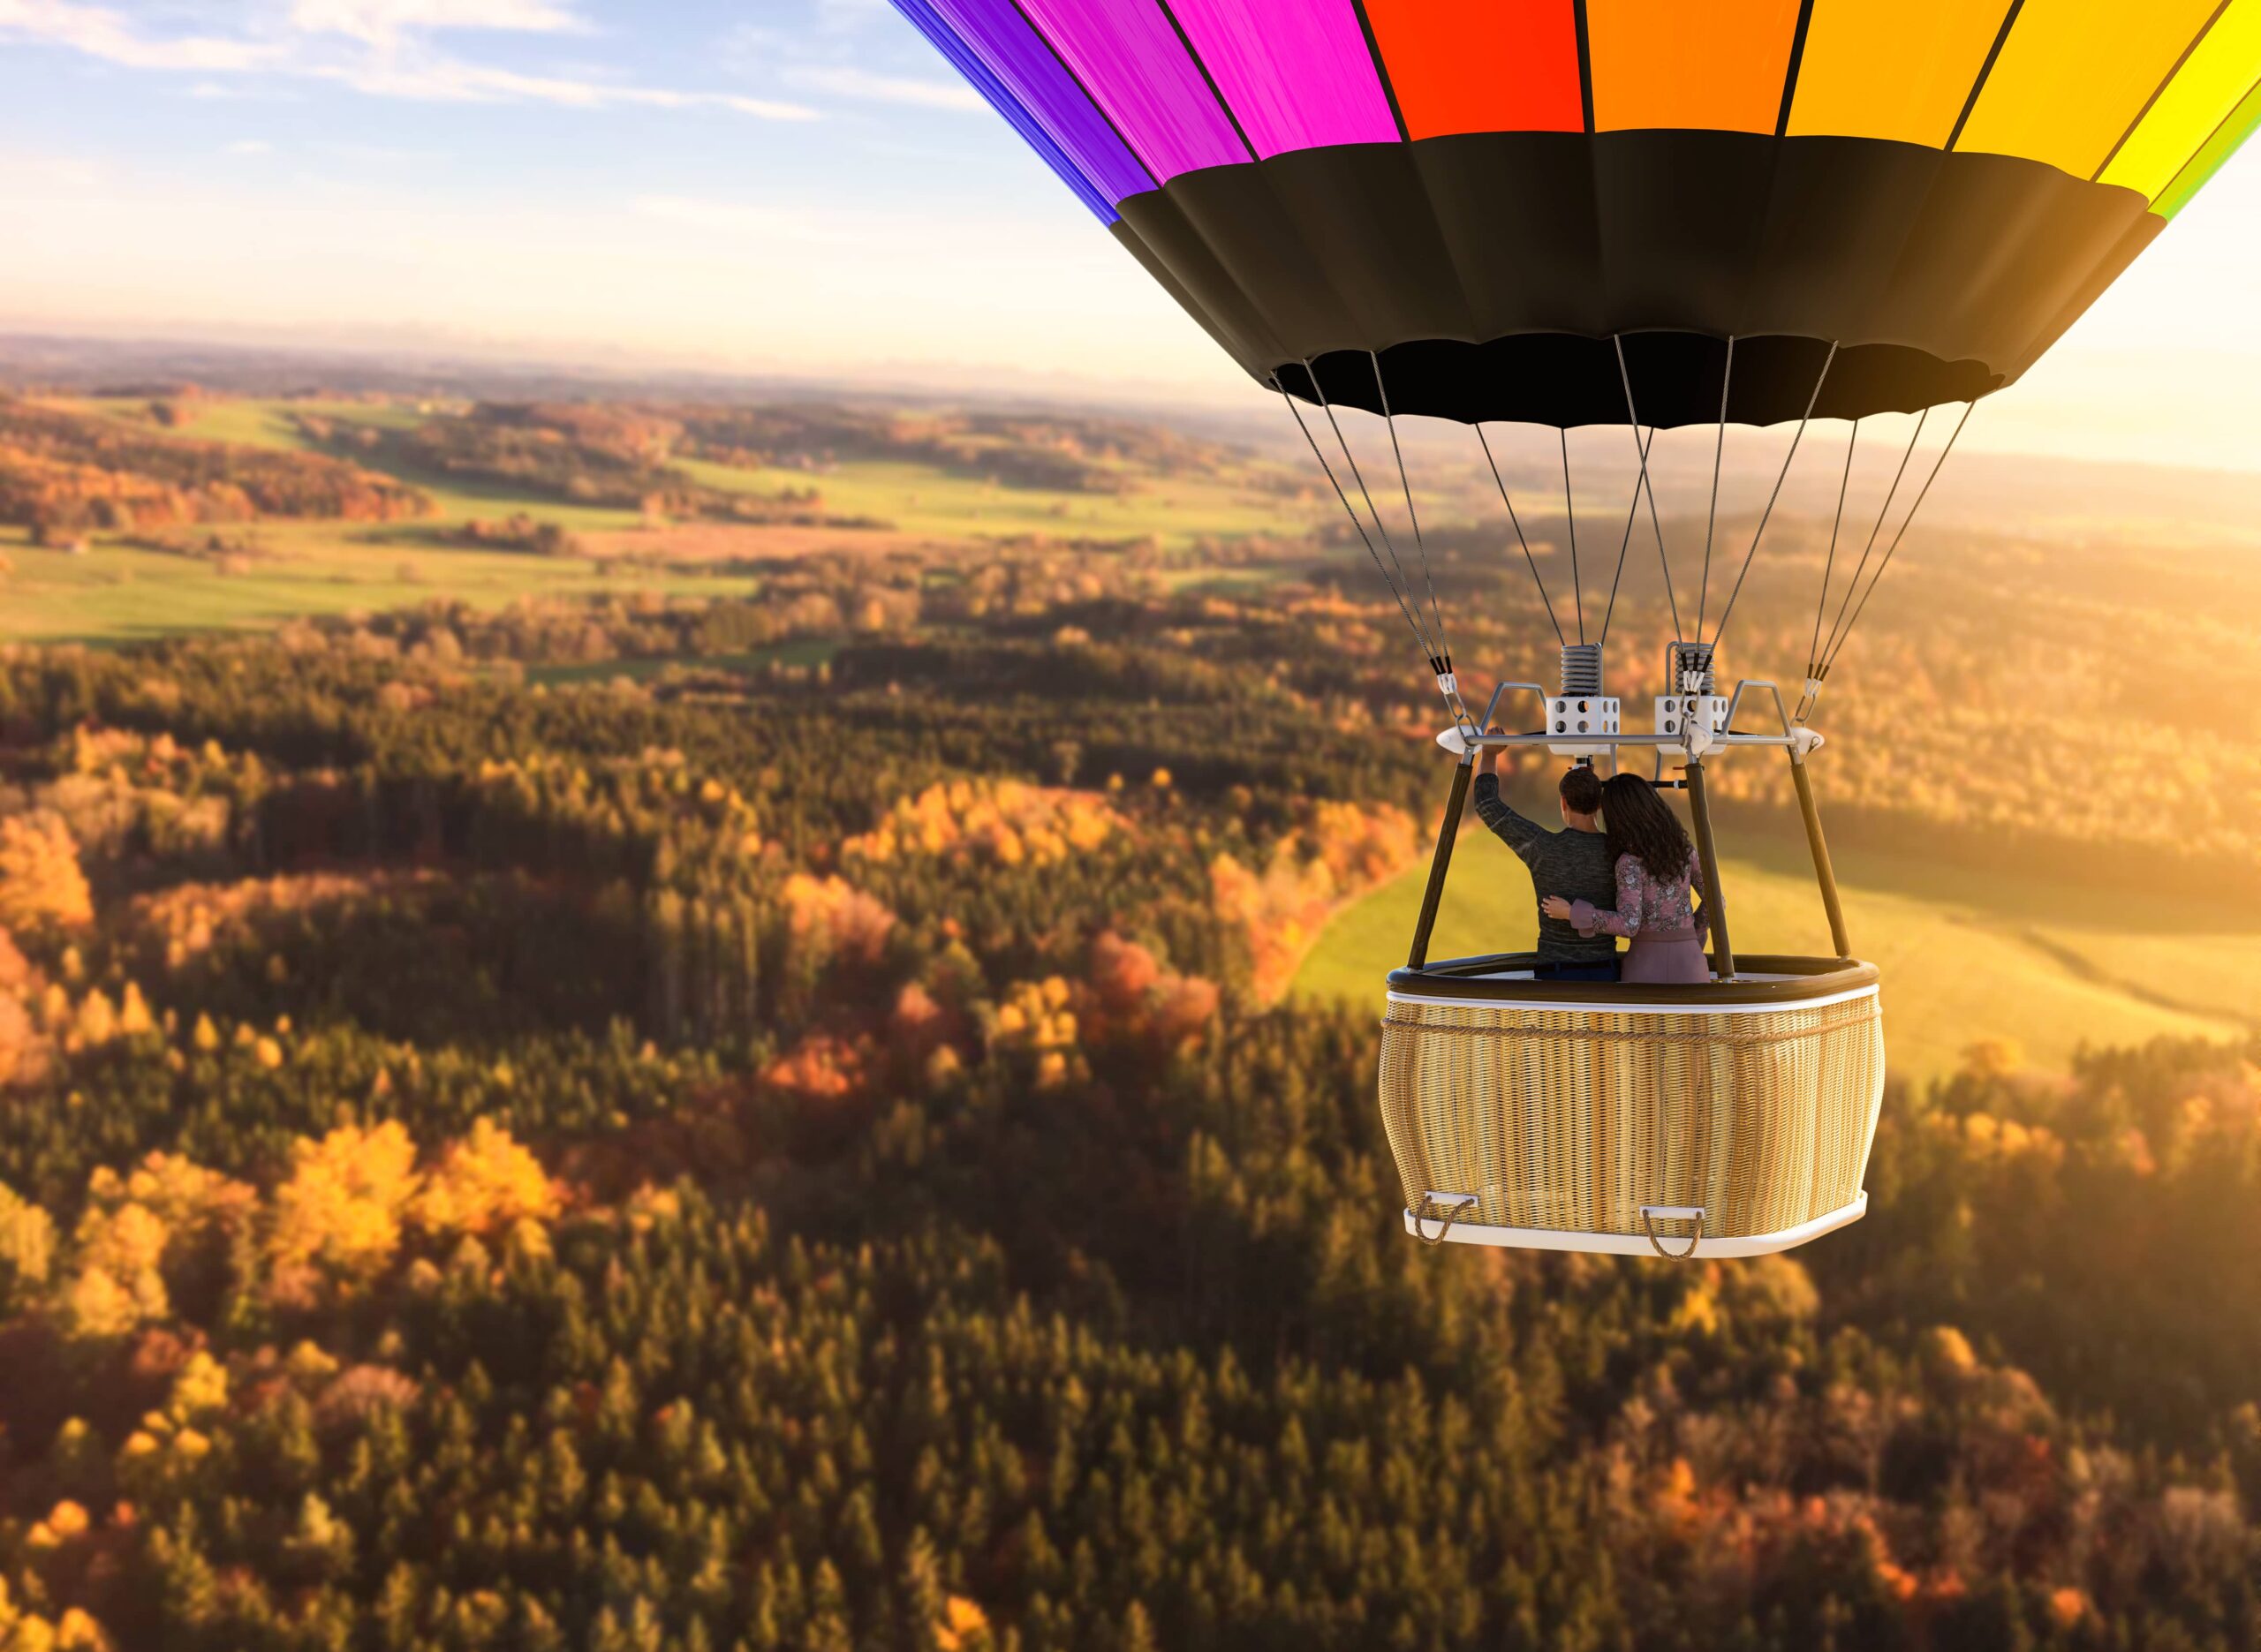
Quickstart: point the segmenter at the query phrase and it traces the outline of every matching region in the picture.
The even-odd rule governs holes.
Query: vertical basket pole
[[[1425,966],[1429,944],[1473,772],[1474,747],[1463,754],[1456,769],[1446,811],[1438,833],[1432,862],[1408,958],[1407,969],[1418,969]]]
[[[1719,867],[1701,758],[1691,758],[1684,765],[1700,870],[1704,879],[1705,916],[1712,932],[1716,970],[1720,980],[1734,980],[1736,971],[1725,910],[1721,897]]]
[[[1852,954],[1841,902],[1804,758],[1794,746],[1789,752],[1792,774],[1817,879],[1828,921],[1834,948],[1838,958],[1850,958]]]

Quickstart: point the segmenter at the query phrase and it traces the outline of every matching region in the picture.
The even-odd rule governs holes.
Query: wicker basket
[[[1726,1256],[1786,1249],[1856,1218],[1866,1209],[1862,1183],[1881,1099],[1884,1053],[1877,970],[1846,959],[1744,958],[1736,981],[1688,987],[1534,982],[1527,956],[1463,960],[1391,975],[1379,1078],[1382,1114],[1404,1191],[1408,1230],[1429,1239],[1546,1248]]]

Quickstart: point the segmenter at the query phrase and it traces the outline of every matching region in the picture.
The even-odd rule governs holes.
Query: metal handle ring
[[[1687,1260],[1694,1257],[1702,1237],[1705,1217],[1704,1207],[1644,1206],[1638,1208],[1645,1232],[1652,1248],[1660,1257],[1676,1261]],[[1669,1251],[1660,1240],[1653,1223],[1660,1214],[1667,1219],[1690,1220],[1693,1225],[1686,1249],[1680,1252]]]

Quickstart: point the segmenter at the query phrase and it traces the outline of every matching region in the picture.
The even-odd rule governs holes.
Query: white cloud
[[[571,11],[546,0],[293,0],[289,14],[290,26],[301,32],[337,34],[373,43],[385,43],[414,31],[475,30],[547,34],[587,32],[589,25]]]
[[[979,111],[987,107],[979,94],[967,84],[876,73],[849,64],[795,66],[785,76],[795,86],[850,98],[958,111]]]
[[[140,33],[121,15],[103,6],[77,4],[74,0],[0,0],[0,39],[17,38],[65,47],[121,66],[163,71],[217,72],[246,71],[276,65],[282,55],[280,47],[257,41],[191,34],[155,37]]]
[[[423,102],[537,102],[572,108],[644,107],[667,109],[722,108],[760,119],[802,122],[819,118],[817,111],[804,105],[727,94],[613,84],[559,76],[529,74],[436,54],[383,54],[344,64],[307,66],[302,72],[344,83],[367,94]]]
[[[250,102],[296,102],[299,95],[296,92],[271,85],[255,85],[244,81],[208,80],[197,81],[187,88],[185,95],[201,101]]]
[[[552,0],[292,0],[279,32],[250,32],[236,36],[151,34],[117,11],[73,0],[0,0],[0,42],[26,41],[74,50],[104,62],[134,69],[203,74],[190,94],[211,99],[250,94],[243,84],[208,77],[261,74],[342,84],[369,95],[423,102],[541,103],[571,108],[720,109],[766,121],[816,120],[819,111],[799,102],[726,93],[604,82],[571,75],[532,73],[486,64],[434,49],[427,37],[442,31],[485,29],[541,34],[584,33],[588,26],[576,13]]]
[[[231,155],[246,156],[264,155],[272,153],[272,145],[264,140],[243,140],[231,142],[225,146],[225,152]]]
[[[798,122],[816,120],[821,118],[819,111],[801,104],[728,94],[715,94],[712,100],[719,105],[754,117],[776,121]]]

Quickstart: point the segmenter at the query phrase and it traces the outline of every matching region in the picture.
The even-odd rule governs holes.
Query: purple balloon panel
[[[1129,150],[1117,132],[1011,0],[925,0],[935,17],[979,61],[1092,185],[1109,204],[1155,187],[1156,180]]]
[[[910,20],[1092,211],[1110,225],[1120,217],[1112,204],[989,68],[985,61],[934,11],[928,0],[892,0],[897,10]]]

